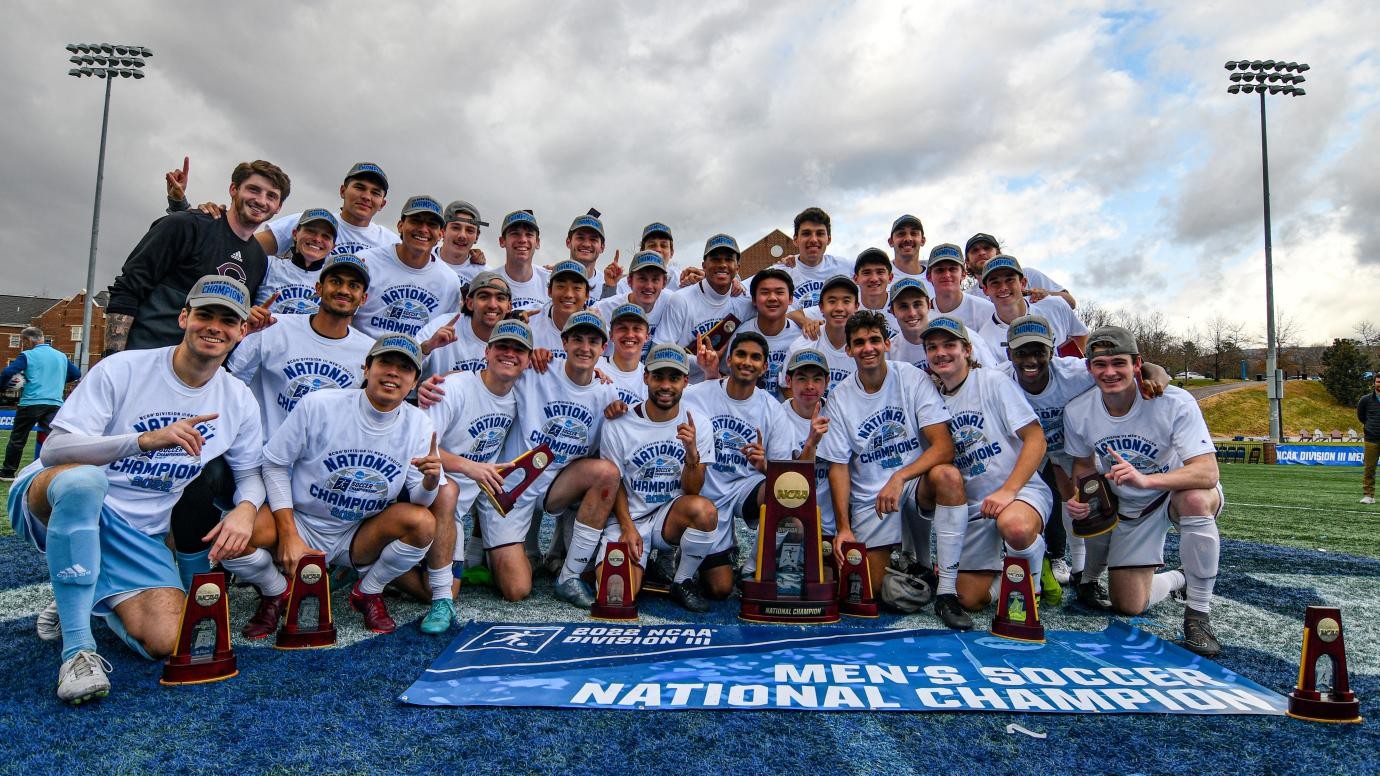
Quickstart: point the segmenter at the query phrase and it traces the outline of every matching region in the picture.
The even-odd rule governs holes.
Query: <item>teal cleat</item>
[[[419,627],[422,632],[431,635],[438,635],[447,632],[454,622],[456,610],[452,599],[439,599],[433,601],[429,612],[422,620]]]

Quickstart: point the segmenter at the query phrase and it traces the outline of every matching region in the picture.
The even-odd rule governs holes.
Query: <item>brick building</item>
[[[779,261],[781,257],[798,254],[799,250],[791,238],[780,230],[777,228],[742,251],[739,272],[740,277],[746,278]]]
[[[70,297],[62,299],[26,296],[0,295],[0,364],[7,365],[21,352],[20,332],[27,326],[37,326],[43,330],[49,344],[76,362],[80,359],[79,346],[85,297],[82,291]],[[101,292],[94,299],[92,325],[93,348],[90,364],[96,363],[102,350],[105,325],[103,308],[107,297],[106,292]]]

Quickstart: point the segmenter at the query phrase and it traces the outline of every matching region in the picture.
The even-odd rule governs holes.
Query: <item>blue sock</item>
[[[191,590],[194,574],[210,572],[211,568],[209,557],[210,547],[200,551],[191,553],[179,551],[175,553],[179,575],[182,583],[183,591]]]
[[[64,662],[81,650],[95,650],[91,621],[96,583],[100,569],[99,517],[108,486],[105,474],[95,467],[83,466],[57,474],[49,484],[47,494],[51,509],[46,538],[46,556],[61,623]]]

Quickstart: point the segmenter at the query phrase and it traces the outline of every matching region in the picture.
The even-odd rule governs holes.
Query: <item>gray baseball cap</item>
[[[930,318],[926,327],[921,334],[922,339],[926,338],[933,333],[946,333],[963,341],[972,343],[966,326],[958,319],[947,316],[938,316]]]
[[[533,349],[533,337],[530,327],[523,321],[512,319],[506,319],[501,321],[494,327],[487,343],[492,345],[502,341],[507,341],[522,345],[529,351]]]
[[[367,288],[370,281],[370,275],[366,262],[355,254],[351,253],[330,255],[322,265],[319,276],[324,277],[329,274],[344,271],[353,271],[359,275]]]
[[[1054,339],[1051,326],[1046,318],[1036,315],[1028,315],[1019,317],[1012,321],[1007,331],[1007,347],[1013,351],[1024,345],[1033,343],[1042,344],[1050,348],[1054,348]]]
[[[1119,326],[1103,326],[1094,330],[1089,336],[1087,342],[1087,358],[1093,358],[1101,356],[1126,355],[1139,355],[1138,347],[1135,339],[1129,330]]]
[[[389,334],[378,338],[368,353],[368,358],[372,359],[386,353],[398,353],[404,355],[417,370],[421,372],[423,361],[423,356],[419,345],[416,340],[405,334]]]
[[[650,350],[645,361],[645,371],[650,372],[660,369],[672,369],[688,375],[690,371],[690,357],[687,351],[678,344],[670,343],[664,343],[655,346]]]
[[[639,319],[645,324],[649,324],[649,320],[645,312],[640,305],[632,303],[627,303],[619,306],[612,311],[611,316],[610,323],[616,323],[619,319],[631,317]]]
[[[950,243],[944,243],[934,247],[930,252],[927,264],[927,269],[932,269],[936,264],[944,262],[952,262],[963,266],[965,262],[963,256],[957,245]]]
[[[200,278],[190,290],[186,300],[186,307],[193,309],[210,306],[221,306],[229,309],[242,319],[248,320],[250,313],[250,295],[246,286],[237,279],[222,275],[208,275]]]
[[[444,212],[444,220],[447,224],[453,221],[471,223],[477,226],[484,227],[490,225],[483,221],[477,208],[469,202],[461,200],[456,200],[448,204]]]
[[[907,277],[896,281],[891,285],[889,290],[888,307],[895,303],[902,294],[908,291],[915,291],[927,299],[929,299],[929,293],[927,288],[923,282],[911,277]]]
[[[985,283],[986,279],[994,272],[1004,270],[1009,270],[1014,272],[1019,276],[1024,277],[1024,273],[1017,259],[1008,255],[998,255],[987,261],[985,265],[980,279],[980,283]]]
[[[501,292],[511,298],[511,291],[506,281],[497,272],[485,270],[479,273],[472,279],[468,287],[467,298],[471,298],[480,290],[489,289]]]
[[[582,310],[569,316],[561,332],[562,337],[580,329],[588,329],[596,332],[606,340],[608,339],[608,332],[601,317],[597,312],[590,310]]]
[[[347,182],[352,179],[358,177],[371,177],[377,179],[386,193],[389,189],[389,185],[387,177],[382,168],[377,164],[370,162],[357,162],[350,169],[344,179]]]
[[[401,217],[417,214],[430,214],[444,225],[444,210],[436,199],[428,195],[416,195],[411,197],[405,202],[401,212]]]
[[[792,354],[786,365],[785,370],[788,375],[801,368],[810,367],[822,370],[827,376],[830,372],[826,355],[820,350],[812,348],[804,348]]]
[[[917,612],[930,603],[934,596],[934,591],[924,579],[915,575],[910,575],[893,568],[887,568],[881,585],[880,596],[883,602],[891,607],[906,613]]]

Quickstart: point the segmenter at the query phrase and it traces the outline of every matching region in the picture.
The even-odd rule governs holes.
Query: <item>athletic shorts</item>
[[[676,548],[663,538],[664,525],[676,500],[672,500],[661,505],[652,512],[633,522],[642,540],[643,548],[638,564],[645,569],[648,557],[653,549],[669,551]],[[610,516],[601,535],[599,551],[596,556],[600,563],[606,554],[609,543],[619,541],[622,534],[616,517]]]
[[[352,522],[336,521],[337,525],[330,525],[314,523],[298,518],[295,514],[294,521],[299,537],[310,547],[325,552],[327,565],[355,568],[351,558],[351,549],[353,541],[364,521]]]
[[[724,552],[736,547],[736,520],[740,517],[745,505],[761,483],[765,480],[765,476],[759,474],[740,483],[733,493],[727,494],[714,503],[718,514],[718,519],[715,530],[714,543],[710,550],[711,554]],[[757,522],[758,514],[750,515],[753,522]]]
[[[534,511],[540,507],[534,502],[522,508],[515,508],[505,516],[500,514],[489,499],[481,494],[475,503],[475,511],[480,524],[483,546],[486,551],[509,545],[524,543],[529,529],[534,518]]]
[[[870,500],[865,503],[854,501],[850,504],[851,526],[855,541],[864,543],[868,549],[887,549],[899,545],[902,540],[901,524],[903,519],[911,519],[918,511],[916,496],[919,480],[918,478],[905,483],[901,499],[901,512],[885,514],[879,518],[875,508],[875,500]]]
[[[185,593],[173,556],[166,543],[166,533],[151,535],[140,532],[107,506],[103,506],[98,521],[99,542],[101,555],[100,568],[91,570],[97,575],[94,594],[93,614],[104,617],[112,616],[115,605],[144,590],[159,588],[172,588]],[[27,541],[41,553],[46,553],[47,528],[27,507],[27,493],[32,480],[45,469],[36,469],[13,483],[9,492],[8,507],[12,528],[20,538]]]
[[[996,519],[985,517],[980,513],[980,503],[968,505],[968,522],[964,537],[963,549],[960,557],[959,570],[965,572],[1000,572],[1005,554],[1005,545],[998,528]],[[1036,476],[1030,480],[1017,494],[1016,499],[1030,505],[1037,511],[1043,524],[1047,524],[1053,504],[1053,498],[1050,489]]]
[[[1148,515],[1131,518],[1123,515],[1110,534],[1110,544],[1108,552],[1108,568],[1156,567],[1163,564],[1165,539],[1170,523],[1172,496],[1167,498]],[[1216,487],[1219,498],[1219,507],[1213,518],[1219,516],[1225,501],[1220,482]]]

